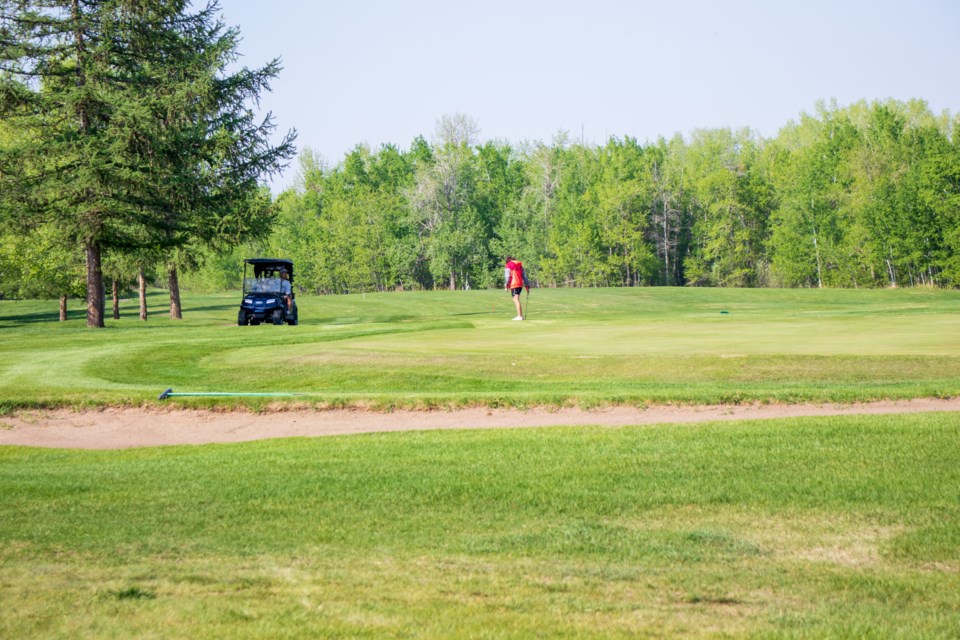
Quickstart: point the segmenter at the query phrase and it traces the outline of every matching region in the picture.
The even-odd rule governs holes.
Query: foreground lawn
[[[104,452],[0,448],[0,638],[118,637],[603,638],[629,637],[954,638],[960,621],[960,414],[846,417],[712,425],[410,433]]]
[[[394,293],[300,298],[301,326],[236,327],[237,295],[185,296],[185,320],[176,323],[155,312],[145,324],[137,319],[136,300],[123,301],[122,318],[102,330],[86,330],[79,307],[69,322],[57,323],[55,303],[0,301],[0,411],[30,407],[153,403],[168,386],[179,392],[297,393],[293,401],[324,405],[425,406],[477,404],[522,406],[533,404],[686,403],[840,401],[946,396],[960,394],[960,292],[928,290],[749,290],[652,288],[648,289],[544,289],[531,292],[526,323],[510,322],[512,305],[504,292],[494,291]],[[263,399],[180,399],[168,403],[268,403]],[[162,306],[165,292],[154,292],[151,305]]]

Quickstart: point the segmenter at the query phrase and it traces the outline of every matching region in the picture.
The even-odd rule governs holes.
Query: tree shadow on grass
[[[4,314],[0,315],[0,328],[12,328],[19,325],[28,324],[59,322],[59,308],[55,302],[49,311],[38,311],[16,314],[18,313]],[[67,321],[78,320],[85,320],[86,316],[86,307],[79,309],[68,309],[67,314]]]
[[[191,313],[205,311],[220,311],[239,310],[240,305],[239,302],[235,304],[230,304],[210,305],[198,307],[190,306],[185,306],[182,310],[184,315]]]
[[[387,324],[424,319],[420,316],[408,315],[355,316],[332,316],[306,319],[301,316],[299,320],[301,324],[336,325],[375,324]]]
[[[28,324],[59,323],[59,306],[57,301],[53,301],[48,310],[36,311],[36,304],[31,304],[32,310],[19,313],[14,309],[7,308],[0,312],[0,328],[11,328]],[[186,318],[192,313],[203,312],[224,312],[239,308],[239,305],[227,304],[195,307],[188,306],[183,308],[183,313]],[[123,300],[120,309],[119,320],[134,320],[139,321],[139,303],[135,300],[132,306],[129,300]],[[66,321],[82,321],[86,319],[87,311],[86,307],[81,304],[68,307]],[[156,317],[166,317],[169,313],[169,306],[159,303],[152,305],[148,304],[148,319]],[[113,316],[111,307],[108,300],[104,318],[106,322],[117,321]]]

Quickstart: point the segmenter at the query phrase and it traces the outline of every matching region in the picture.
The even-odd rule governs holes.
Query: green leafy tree
[[[372,159],[369,175],[376,190],[376,199],[371,203],[374,208],[367,212],[368,220],[373,221],[379,216],[382,226],[377,236],[385,262],[382,277],[382,289],[408,288],[418,283],[417,264],[417,246],[415,229],[410,225],[409,206],[405,195],[415,180],[412,153],[403,153],[394,145],[385,145]]]
[[[600,150],[598,158],[598,174],[590,194],[600,230],[600,241],[605,253],[604,261],[610,285],[636,286],[652,280],[657,270],[656,259],[652,248],[648,243],[648,212],[652,206],[653,194],[652,174],[643,148],[632,137],[620,141],[612,139]]]
[[[861,122],[858,143],[851,153],[849,163],[850,185],[849,214],[845,231],[846,254],[851,262],[843,267],[854,284],[868,281],[897,286],[901,266],[908,260],[910,237],[909,220],[901,206],[906,195],[901,188],[903,161],[901,141],[905,122],[895,111],[883,106],[868,109],[863,105],[857,105],[864,111],[858,115]]]
[[[72,249],[66,241],[62,230],[54,224],[44,224],[31,229],[28,242],[20,233],[8,232],[0,236],[0,293],[4,297],[20,299],[60,299],[60,320],[64,322],[67,318],[67,302],[69,298],[82,298],[84,294],[84,266],[80,254]]]
[[[602,244],[600,223],[593,211],[589,191],[598,168],[595,151],[583,145],[568,146],[565,139],[561,137],[555,143],[561,146],[558,179],[556,183],[555,200],[550,222],[547,231],[546,255],[541,260],[543,277],[553,284],[568,286],[601,286],[608,284],[610,275],[603,260],[604,253]]]
[[[909,168],[903,182],[914,196],[912,214],[917,221],[914,235],[921,266],[918,273],[922,283],[960,286],[960,140],[950,141],[945,133],[932,126],[923,126],[910,131],[905,137]]]
[[[415,185],[408,194],[429,264],[430,272],[435,281],[447,281],[450,290],[454,290],[469,283],[469,274],[484,262],[486,240],[483,236],[483,226],[475,201],[476,172],[472,150],[466,143],[451,140],[435,151],[433,162],[417,165]]]
[[[845,168],[851,151],[856,145],[857,131],[844,114],[824,113],[822,122],[808,117],[802,121],[797,137],[806,139],[799,148],[791,152],[788,167],[779,175],[780,205],[772,218],[773,227],[770,242],[773,269],[779,281],[788,286],[810,286],[821,287],[839,284],[835,279],[836,265],[841,259],[844,221],[842,217],[849,200],[849,173]]]
[[[694,194],[695,208],[693,212],[692,249],[685,262],[685,271],[689,284],[748,287],[760,285],[764,272],[768,221],[775,199],[772,186],[764,175],[760,161],[762,149],[754,135],[747,131],[734,134],[729,130],[698,131],[687,151],[690,168],[688,174]]]
[[[294,286],[317,293],[331,290],[324,279],[323,259],[324,250],[318,222],[323,195],[326,165],[322,157],[311,149],[304,149],[299,156],[300,167],[296,178],[296,187],[283,192],[274,202],[277,217],[265,250],[265,254],[292,259],[296,263],[297,274]]]
[[[690,224],[689,190],[685,189],[685,159],[687,146],[678,134],[668,142],[661,138],[656,145],[648,148],[646,152],[650,162],[650,173],[653,191],[653,199],[650,205],[648,235],[652,242],[659,266],[655,284],[676,285],[684,282],[683,259],[689,246]]]

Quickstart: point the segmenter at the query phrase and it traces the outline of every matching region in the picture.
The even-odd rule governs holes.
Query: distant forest
[[[925,101],[820,104],[815,111],[785,125],[775,138],[763,138],[751,130],[709,129],[643,143],[629,137],[612,137],[602,145],[587,144],[562,132],[551,141],[517,144],[501,141],[478,143],[478,123],[461,114],[442,117],[431,137],[418,136],[406,150],[390,144],[373,150],[361,144],[334,165],[307,149],[300,153],[295,187],[272,197],[262,189],[255,224],[215,243],[180,244],[175,250],[129,254],[109,249],[104,257],[104,277],[126,291],[138,277],[166,287],[169,273],[180,273],[180,286],[203,291],[238,289],[243,257],[265,256],[294,259],[297,291],[324,294],[376,291],[502,287],[502,265],[507,254],[522,261],[535,285],[545,287],[641,286],[820,287],[960,286],[960,116],[932,113]],[[81,248],[56,246],[57,234],[38,229],[28,244],[16,230],[0,236],[0,292],[8,297],[84,295],[84,257]]]
[[[578,286],[851,287],[960,286],[960,117],[932,113],[923,101],[888,101],[840,106],[823,104],[767,140],[748,130],[710,129],[648,143],[616,137],[597,147],[560,134],[549,144],[476,143],[477,124],[463,114],[441,118],[431,142],[419,136],[406,151],[388,144],[375,151],[360,145],[333,167],[308,151],[301,153],[297,186],[275,198],[271,234],[227,257],[220,273],[231,273],[243,254],[261,253],[292,258],[298,266],[296,286],[315,293],[502,286],[502,265],[507,254],[522,260],[536,285],[549,287]],[[235,277],[222,274],[220,286],[236,285]]]

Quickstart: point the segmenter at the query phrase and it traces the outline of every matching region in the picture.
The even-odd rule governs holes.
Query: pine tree
[[[237,57],[238,31],[225,28],[216,17],[219,9],[215,2],[192,14],[185,0],[0,0],[0,115],[22,134],[0,154],[1,211],[12,212],[26,225],[54,222],[85,252],[87,277],[87,325],[104,326],[104,299],[101,263],[104,250],[124,251],[147,247],[178,247],[261,230],[269,220],[262,207],[250,210],[261,175],[279,170],[293,154],[293,132],[275,147],[268,142],[274,126],[269,115],[258,123],[251,107],[279,71],[278,60],[261,69],[225,74],[224,69]]]

